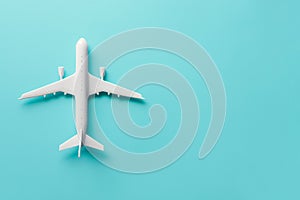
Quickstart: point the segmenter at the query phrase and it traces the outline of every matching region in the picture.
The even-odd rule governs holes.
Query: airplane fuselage
[[[74,88],[75,94],[74,93],[75,103],[75,119],[77,134],[81,141],[85,139],[85,135],[87,131],[88,113],[88,100],[89,94],[88,87],[89,89],[88,66],[88,53],[87,44],[85,40],[81,39],[77,42],[76,47],[76,69],[77,77],[74,84]]]

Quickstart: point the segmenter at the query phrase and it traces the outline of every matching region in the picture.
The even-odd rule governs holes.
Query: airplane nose
[[[84,38],[80,38],[77,43],[76,46],[79,47],[83,48],[87,48],[87,43],[85,39]]]

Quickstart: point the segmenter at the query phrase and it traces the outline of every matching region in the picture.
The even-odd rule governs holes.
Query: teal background
[[[1,199],[180,199],[299,199],[299,171],[300,167],[298,115],[300,111],[299,100],[299,50],[300,21],[298,1],[248,1],[242,0],[220,1],[158,1],[50,1],[46,2],[34,0],[16,1],[0,1],[0,62],[1,72],[0,87],[1,95],[0,114],[1,126],[0,155],[1,159],[0,176]],[[24,92],[58,79],[57,66],[64,65],[68,74],[72,73],[75,67],[75,43],[79,37],[84,36],[87,40],[91,49],[112,35],[134,28],[147,26],[163,27],[179,31],[193,38],[207,50],[217,65],[223,78],[227,94],[227,116],[225,126],[219,142],[209,156],[203,160],[198,160],[198,152],[208,125],[210,115],[209,98],[201,79],[188,70],[181,72],[190,75],[191,84],[199,91],[198,97],[201,104],[201,121],[198,134],[190,149],[174,164],[162,170],[146,174],[129,174],[116,171],[104,166],[85,151],[80,159],[76,159],[76,149],[58,153],[58,145],[70,137],[75,133],[72,115],[72,98],[60,96],[43,100],[18,101],[17,98]],[[141,116],[140,124],[147,122],[147,107],[157,101],[168,102],[168,95],[158,99],[155,92],[162,89],[150,86],[140,90],[148,99],[146,106],[130,104],[134,120]],[[119,61],[108,72],[107,80],[115,82],[132,67],[128,64],[134,59]],[[133,148],[128,138],[115,137],[123,133],[112,125],[110,138],[124,148]],[[98,113],[100,121],[105,117],[105,112],[110,113],[109,97],[99,97],[96,101],[104,110]],[[142,64],[149,61],[166,62],[168,57],[148,59],[145,53],[136,56]],[[147,148],[140,151],[156,149],[159,145],[152,147],[150,142]],[[165,131],[165,138],[171,137],[172,131]],[[179,112],[174,102],[174,117]],[[110,122],[108,116],[102,123]],[[162,139],[161,145],[168,140]],[[145,147],[137,146],[134,150]],[[170,110],[173,104],[169,103]]]

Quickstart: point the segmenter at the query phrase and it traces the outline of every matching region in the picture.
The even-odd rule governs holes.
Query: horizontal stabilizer
[[[103,145],[99,143],[95,140],[89,136],[87,135],[85,136],[84,145],[88,147],[89,147],[103,151],[104,151],[104,145]]]
[[[79,136],[75,135],[74,136],[59,146],[59,151],[74,147],[79,145],[79,142],[78,137]]]

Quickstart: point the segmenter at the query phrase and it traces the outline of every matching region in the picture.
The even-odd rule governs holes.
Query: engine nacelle
[[[64,75],[64,68],[65,67],[61,66],[59,67],[58,68],[58,73],[61,81],[63,79]]]
[[[103,80],[105,75],[105,67],[100,67],[99,69],[100,75],[100,79]]]

